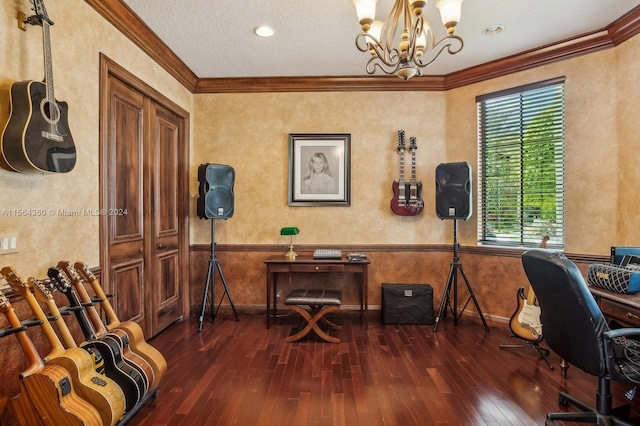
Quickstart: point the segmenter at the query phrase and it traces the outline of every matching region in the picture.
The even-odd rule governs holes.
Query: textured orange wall
[[[639,171],[636,162],[639,141],[638,106],[640,64],[639,60],[640,39],[636,37],[615,48],[441,93],[437,92],[391,93],[301,93],[196,95],[194,104],[192,166],[192,212],[197,192],[196,169],[200,163],[219,163],[232,165],[236,170],[235,217],[216,226],[217,241],[229,244],[276,244],[285,242],[278,232],[281,226],[299,226],[300,232],[295,241],[305,244],[446,244],[452,241],[451,224],[437,219],[434,212],[434,170],[440,162],[469,161],[477,177],[477,127],[476,96],[511,87],[562,76],[566,77],[566,146],[565,248],[567,252],[606,256],[611,245],[639,244],[640,230],[637,225],[638,212],[632,201],[640,196]],[[328,133],[332,132],[352,133],[352,205],[348,207],[287,207],[288,133]],[[389,209],[392,181],[397,178],[396,132],[399,128],[418,138],[417,175],[424,185],[425,211],[418,217],[396,217]],[[459,224],[460,243],[476,246],[476,214],[470,220]],[[200,244],[209,241],[209,224],[195,219],[191,224],[191,243]]]
[[[69,123],[77,151],[77,165],[67,174],[44,175],[15,173],[0,167],[0,234],[18,232],[19,253],[0,256],[0,265],[11,264],[23,275],[44,275],[47,267],[61,259],[84,260],[91,265],[97,265],[99,261],[98,217],[77,216],[71,217],[58,214],[57,209],[77,210],[98,208],[99,160],[99,54],[103,53],[164,94],[185,109],[190,110],[193,95],[125,37],[82,0],[58,0],[46,2],[48,14],[55,24],[51,28],[51,46],[56,98],[69,103]],[[29,0],[0,1],[0,115],[0,130],[9,116],[9,89],[13,82],[23,80],[42,80],[43,73],[42,29],[30,26],[26,32],[17,28],[18,10],[31,15]],[[40,209],[46,212],[45,216],[16,216],[10,213],[2,214],[3,209]]]

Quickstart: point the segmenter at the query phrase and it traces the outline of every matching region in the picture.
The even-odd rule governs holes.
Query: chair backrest
[[[561,253],[542,249],[532,249],[522,254],[522,261],[525,272],[535,293],[541,308],[541,320],[543,328],[543,336],[550,348],[569,363],[592,375],[601,376],[606,372],[602,332],[609,330],[606,320],[589,290],[577,266]]]

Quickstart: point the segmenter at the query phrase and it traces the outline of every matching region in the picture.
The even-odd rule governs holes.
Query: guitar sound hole
[[[47,101],[47,99],[44,99],[41,104],[41,112],[44,118],[50,123],[54,124],[58,122],[61,116],[61,113],[57,103]]]

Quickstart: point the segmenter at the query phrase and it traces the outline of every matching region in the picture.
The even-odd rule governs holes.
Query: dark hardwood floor
[[[205,321],[202,332],[198,332],[197,317],[176,324],[149,342],[166,356],[169,368],[157,395],[131,420],[130,425],[397,425],[543,425],[547,411],[574,410],[557,405],[558,391],[564,390],[593,405],[597,380],[574,367],[569,368],[567,379],[561,379],[559,359],[554,353],[549,356],[556,370],[550,370],[534,349],[501,350],[498,345],[521,342],[509,335],[508,324],[489,321],[490,331],[486,332],[477,318],[464,315],[455,327],[450,317],[443,317],[435,334],[432,325],[383,325],[376,314],[371,313],[368,331],[361,327],[358,315],[340,312],[331,317],[342,326],[339,344],[322,343],[313,338],[294,343],[284,343],[284,339],[291,331],[292,318],[283,318],[267,331],[264,316],[241,315],[239,322],[225,313],[218,316],[214,323]],[[629,384],[612,383],[615,405],[628,402],[623,395],[633,387]],[[640,399],[632,401],[632,418],[640,425]]]

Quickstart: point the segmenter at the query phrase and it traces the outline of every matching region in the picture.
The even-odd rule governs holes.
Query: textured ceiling
[[[139,16],[199,78],[302,76],[366,76],[365,67],[368,57],[355,47],[355,38],[361,29],[351,0],[180,0],[122,0]],[[462,15],[456,34],[464,38],[464,49],[456,55],[444,55],[426,70],[425,75],[443,75],[604,28],[640,4],[639,0],[465,0],[462,6]],[[427,16],[433,24],[438,38],[446,35],[433,0],[427,4]],[[271,25],[276,34],[268,39],[253,35],[253,29],[260,25]],[[377,19],[383,20],[392,5],[392,0],[378,0]],[[484,27],[500,24],[506,28],[500,35],[489,37],[480,34]]]

